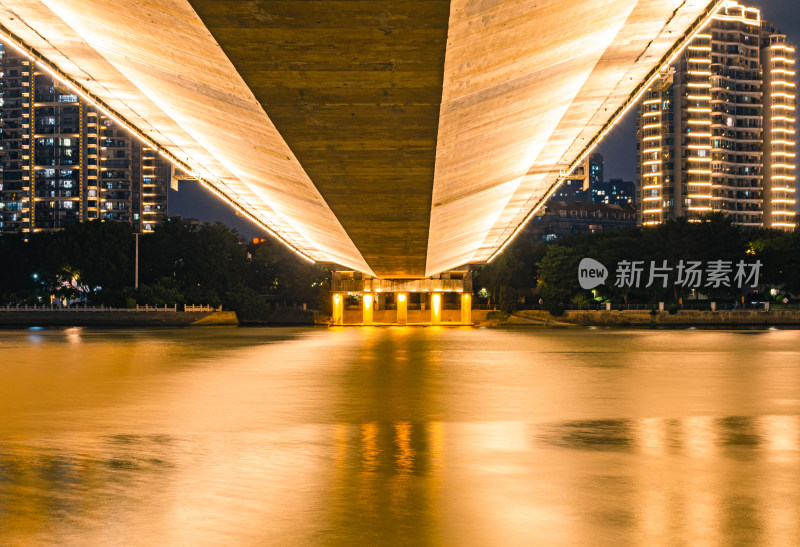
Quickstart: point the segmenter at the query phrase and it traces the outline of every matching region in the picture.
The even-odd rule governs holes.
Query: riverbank
[[[559,317],[542,310],[522,310],[510,316],[508,324],[520,323],[519,319],[526,319],[537,324],[550,325],[615,326],[674,326],[678,327],[703,326],[726,327],[726,326],[747,327],[789,326],[800,327],[800,310],[737,310],[715,311],[680,310],[675,313],[638,310],[587,311],[583,310],[569,310]]]
[[[59,309],[39,308],[37,309],[0,309],[0,327],[57,326],[98,326],[102,327],[149,326],[168,327],[187,326],[239,325],[235,311],[192,311],[188,312],[150,309],[146,311],[117,309]]]
[[[682,310],[675,313],[634,310],[590,311],[570,310],[559,316],[554,316],[544,310],[522,310],[506,316],[484,310],[472,310],[473,325],[480,327],[526,326],[531,327],[620,326],[664,326],[685,327],[698,326],[721,327],[762,327],[777,326],[800,327],[800,310],[748,310],[708,311]],[[165,327],[188,326],[240,325],[235,312],[209,311],[184,312],[168,310],[83,310],[79,309],[53,310],[48,308],[7,310],[0,309],[0,327],[63,326],[135,327],[144,326],[161,326]],[[264,325],[320,325],[327,324],[318,313],[311,310],[297,310],[292,313],[275,314]]]

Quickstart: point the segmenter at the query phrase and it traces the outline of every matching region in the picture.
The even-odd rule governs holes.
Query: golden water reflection
[[[449,545],[794,544],[800,532],[800,364],[797,332],[472,330],[395,328],[389,329],[244,329],[108,331],[80,329],[0,332],[0,543],[9,544]]]

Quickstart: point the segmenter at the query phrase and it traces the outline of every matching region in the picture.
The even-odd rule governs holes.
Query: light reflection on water
[[[93,330],[75,328],[0,332],[0,543],[7,544],[409,545],[796,544],[800,531],[800,331],[503,330],[427,328]]]

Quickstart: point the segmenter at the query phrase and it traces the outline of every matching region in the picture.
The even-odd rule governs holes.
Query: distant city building
[[[636,186],[634,182],[620,179],[611,179],[608,181],[604,181],[594,184],[591,189],[593,203],[600,203],[621,205],[626,204],[633,205],[636,201]]]
[[[584,163],[584,170],[588,173],[589,185],[590,188],[600,183],[604,180],[603,176],[604,166],[604,160],[602,155],[598,153],[593,153],[588,156]]]
[[[2,177],[0,184],[0,233],[27,233],[58,229],[69,224],[95,219],[102,219],[129,222],[140,232],[148,232],[167,217],[167,197],[172,177],[171,164],[100,112],[25,58],[13,51],[0,46],[0,119],[2,123],[0,166]]]
[[[713,211],[725,212],[735,223],[749,227],[767,227],[788,230],[795,229],[795,137],[796,117],[795,50],[771,24],[761,19],[759,10],[728,1],[665,74],[645,93],[640,104],[637,127],[638,164],[640,177],[639,221],[644,225],[655,225],[680,216],[692,219]]]
[[[592,187],[603,180],[603,157],[598,152],[587,156],[581,164],[575,168],[569,177],[564,180],[550,199],[556,201],[563,201],[570,202],[574,201],[587,202],[592,202]]]
[[[194,218],[179,218],[190,231],[199,231],[212,225],[212,223]]]
[[[550,198],[549,201],[582,202],[586,203],[591,202],[591,190],[584,187],[584,179],[565,179]]]
[[[536,215],[526,227],[524,237],[533,242],[552,241],[572,235],[584,233],[593,233],[615,229],[632,228],[636,226],[636,208],[632,205],[627,204],[623,205],[611,204],[555,201],[550,199],[541,215]]]
[[[551,202],[563,201],[568,203],[573,202],[615,204],[634,204],[636,199],[636,188],[635,183],[619,179],[603,180],[604,164],[603,156],[597,152],[588,156],[573,172],[570,177],[566,178],[550,198]]]

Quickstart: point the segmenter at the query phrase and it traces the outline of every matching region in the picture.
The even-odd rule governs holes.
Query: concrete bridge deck
[[[508,243],[560,182],[609,130],[638,95],[723,2],[719,0],[349,0],[0,0],[0,36],[30,57],[32,70],[57,77],[242,212],[311,261],[337,264],[378,278],[424,278],[465,264],[489,262]]]

